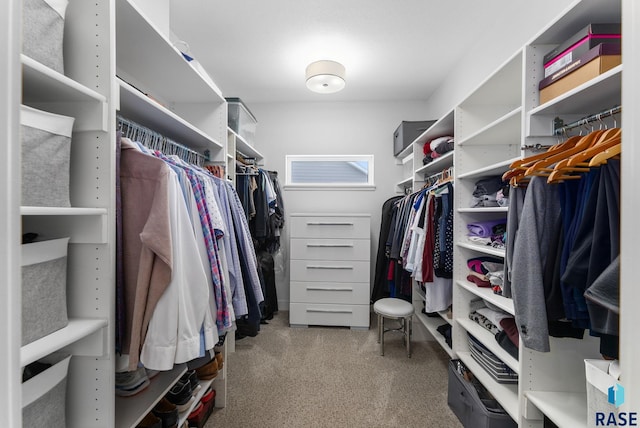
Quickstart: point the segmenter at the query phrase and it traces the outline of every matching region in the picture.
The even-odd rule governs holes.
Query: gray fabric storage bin
[[[22,346],[30,343],[67,326],[68,322],[66,298],[67,252],[69,238],[63,238],[22,245]]]
[[[496,408],[489,409],[480,397],[474,385],[463,378],[456,368],[459,360],[451,360],[449,363],[448,376],[448,405],[460,421],[465,428],[517,428],[516,422],[502,409],[495,402]]]
[[[29,57],[59,72],[64,74],[63,47],[63,40],[66,8],[68,4],[67,0],[23,0],[23,53]]]
[[[21,125],[22,177],[22,197],[21,206],[31,206],[70,207],[69,190],[71,138],[74,118],[39,110],[23,105],[21,109],[20,121]]]
[[[604,413],[608,416],[610,412],[618,416],[620,409],[613,404],[609,402],[609,388],[615,387],[619,380],[617,376],[609,373],[610,367],[619,361],[594,359],[584,359],[586,381],[587,403],[588,428],[593,428],[597,426],[596,416],[597,412]]]
[[[52,366],[22,384],[22,411],[23,427],[36,428],[66,428],[66,389],[68,369],[71,356],[55,354],[39,361],[53,364]]]

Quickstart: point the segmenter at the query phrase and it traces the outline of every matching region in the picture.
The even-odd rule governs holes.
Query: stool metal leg
[[[379,319],[378,323],[379,329],[379,340],[378,340],[380,344],[380,355],[384,357],[384,317],[381,315],[379,315]]]
[[[407,355],[410,359],[411,355],[410,340],[412,319],[413,318],[409,317],[404,319],[404,333],[406,341],[406,342]]]

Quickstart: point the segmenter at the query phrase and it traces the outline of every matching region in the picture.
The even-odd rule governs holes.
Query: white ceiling
[[[173,34],[189,44],[191,53],[207,70],[226,97],[239,97],[249,104],[259,102],[383,100],[425,100],[469,49],[481,49],[481,43],[498,32],[501,20],[515,10],[519,2],[515,0],[172,0],[171,25]],[[311,93],[305,86],[305,69],[308,64],[319,59],[330,59],[343,63],[346,68],[346,87],[341,93],[325,95]]]

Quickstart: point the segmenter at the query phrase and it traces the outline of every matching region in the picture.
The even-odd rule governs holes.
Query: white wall
[[[401,167],[395,165],[393,154],[393,133],[402,120],[418,120],[431,119],[424,115],[426,104],[418,102],[396,103],[339,103],[322,102],[310,103],[253,104],[249,107],[258,120],[256,147],[266,159],[265,168],[278,171],[281,184],[285,181],[285,156],[289,154],[373,154],[376,190],[357,191],[349,190],[333,191],[311,190],[283,190],[286,214],[305,212],[362,212],[371,214],[372,266],[373,271],[377,249],[382,203],[396,194],[395,183],[403,179]],[[288,268],[282,275],[278,275],[278,299],[281,310],[288,310],[289,294]],[[286,223],[281,245],[285,254],[284,265],[288,267],[288,229]]]
[[[469,51],[449,73],[447,78],[428,99],[428,113],[435,117],[441,117],[462,101],[466,96],[478,86],[500,66],[510,58],[568,8],[577,0],[538,0],[534,1],[520,0],[514,0],[495,21],[487,23],[487,31],[469,44]]]
[[[396,195],[395,183],[404,178],[402,168],[396,165],[392,152],[392,133],[402,120],[416,120],[437,119],[449,111],[503,63],[513,55],[576,0],[539,0],[535,2],[524,0],[514,0],[495,21],[487,23],[487,32],[469,42],[469,52],[425,103],[418,102],[302,103],[251,104],[250,108],[258,120],[257,149],[265,156],[267,169],[279,171],[284,184],[285,154],[375,154],[375,191],[314,191],[284,190],[286,213],[334,211],[372,213],[372,271],[374,267],[378,241],[381,205],[387,198]],[[289,308],[288,270],[278,278],[278,297],[282,311]],[[288,231],[286,227],[282,238],[284,254],[283,266],[288,266]],[[446,37],[456,37],[451,33]]]

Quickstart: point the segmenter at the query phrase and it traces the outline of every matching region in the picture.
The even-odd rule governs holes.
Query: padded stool
[[[412,317],[414,313],[414,308],[412,304],[404,300],[397,298],[384,298],[375,302],[373,308],[378,318],[378,343],[380,343],[380,355],[384,355],[384,333],[391,331],[398,331],[403,333],[403,337],[406,347],[408,357],[411,357],[410,341]],[[398,328],[390,328],[385,330],[384,323],[385,318],[396,320],[401,324]]]

